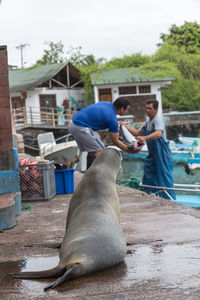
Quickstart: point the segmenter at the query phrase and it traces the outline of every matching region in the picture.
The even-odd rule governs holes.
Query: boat
[[[48,133],[44,133],[38,134],[37,139],[40,152],[40,156],[47,160],[54,161],[58,164],[65,164],[66,160],[73,160],[79,153],[78,147],[76,142],[73,139],[72,141],[68,140],[70,135],[66,135],[59,138],[55,140],[53,132],[46,132]]]
[[[198,146],[200,146],[200,138],[189,137],[179,136],[178,138],[181,143],[184,144]]]
[[[140,186],[144,188],[153,188],[157,190],[156,194],[162,193],[164,192],[169,198],[169,200],[173,201],[173,202],[191,207],[195,208],[199,208],[200,206],[200,185],[186,184],[174,184],[174,188],[164,187],[159,186],[155,186],[145,185],[141,183]],[[173,199],[169,193],[167,192],[170,190],[172,190],[176,192],[176,199]],[[180,193],[180,192],[185,194],[177,194]]]
[[[38,134],[37,139],[40,153],[40,157],[41,157],[47,160],[54,161],[55,164],[68,166],[66,167],[69,168],[74,168],[78,171],[85,172],[87,168],[87,153],[85,152],[80,153],[78,146],[75,140],[69,140],[73,137],[69,134],[68,134],[57,139],[54,138],[54,136],[53,132],[46,132],[48,133],[44,133]]]
[[[200,168],[200,150],[199,152],[195,152],[192,146],[193,145],[181,144],[177,144],[173,141],[169,141],[169,146],[171,150],[174,164],[178,164],[179,163],[184,165],[188,164],[189,168],[193,170]],[[145,144],[141,151],[138,153],[133,153],[135,154],[125,152],[124,151],[122,155],[124,159],[139,159],[143,160],[147,157],[148,153],[147,145]]]

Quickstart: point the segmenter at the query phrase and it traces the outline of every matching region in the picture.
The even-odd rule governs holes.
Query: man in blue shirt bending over
[[[85,151],[88,152],[87,161],[87,168],[89,168],[92,163],[100,152],[104,147],[104,145],[95,131],[101,130],[108,129],[112,141],[114,145],[115,145],[124,151],[134,153],[134,151],[129,149],[124,143],[119,140],[119,133],[118,126],[117,115],[127,115],[130,105],[129,101],[123,97],[119,97],[113,103],[107,102],[100,102],[86,107],[75,114],[71,121],[69,125],[69,130],[72,135],[76,141],[79,148],[81,152]]]

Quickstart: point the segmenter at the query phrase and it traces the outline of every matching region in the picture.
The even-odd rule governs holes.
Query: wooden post
[[[33,121],[32,108],[30,106],[30,113],[31,125],[33,125]]]
[[[66,67],[67,77],[67,89],[68,93],[69,105],[70,115],[71,113],[71,106],[70,91],[70,72],[69,65],[68,63]]]
[[[27,124],[27,114],[26,107],[23,107],[24,123],[24,128]]]
[[[12,134],[11,113],[9,93],[8,72],[7,53],[7,47],[5,46],[0,46],[0,171],[12,169],[14,167],[13,152]]]
[[[13,139],[14,125],[12,130],[12,118],[9,92],[8,73],[7,50],[7,46],[0,46],[0,230],[14,227],[16,224],[16,214],[21,214],[21,197],[19,180],[18,167],[18,153],[16,148],[13,148]]]
[[[55,128],[55,121],[54,108],[52,108],[52,124]]]

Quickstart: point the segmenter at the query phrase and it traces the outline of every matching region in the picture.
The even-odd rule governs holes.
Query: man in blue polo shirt
[[[114,145],[115,145],[124,151],[134,153],[124,143],[119,140],[119,133],[118,126],[117,115],[124,115],[128,114],[128,110],[130,106],[129,102],[125,97],[120,97],[113,102],[115,103],[105,102],[100,102],[86,107],[75,114],[71,121],[69,125],[69,130],[72,135],[76,141],[79,148],[81,152],[85,151],[88,152],[87,163],[87,168],[89,168],[92,163],[100,152],[104,147],[104,145],[95,131],[101,130],[108,129],[112,141]]]

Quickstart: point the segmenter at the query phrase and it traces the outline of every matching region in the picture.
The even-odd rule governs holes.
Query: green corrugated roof
[[[174,76],[163,77],[159,76],[157,77],[155,76],[149,77],[145,75],[145,71],[142,71],[137,68],[123,68],[121,69],[114,69],[101,71],[94,73],[91,75],[91,79],[92,85],[116,84],[125,83],[149,82],[161,81],[165,81],[174,80]]]
[[[68,63],[61,63],[59,64],[53,64],[27,69],[22,69],[10,70],[9,73],[9,80],[10,92],[14,92],[19,91],[33,89],[38,86],[44,83],[52,78],[64,68],[67,64]]]

